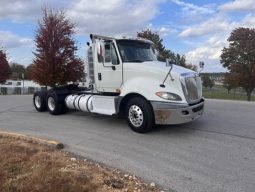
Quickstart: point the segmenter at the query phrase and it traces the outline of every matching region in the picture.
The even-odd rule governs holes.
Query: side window
[[[101,46],[102,46],[98,41],[97,43],[97,53],[98,61],[99,63],[103,63],[103,59],[104,59],[102,54],[102,50]]]
[[[106,42],[105,45],[105,62],[108,63],[108,62],[112,62],[111,55],[111,44],[108,42]]]
[[[105,62],[108,63],[113,63],[111,64],[115,65],[119,64],[119,62],[116,50],[114,44],[111,42],[106,42],[105,47]]]

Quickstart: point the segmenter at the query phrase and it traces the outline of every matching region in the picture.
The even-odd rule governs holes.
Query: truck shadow
[[[97,123],[101,124],[102,129],[106,129],[104,128],[109,126],[107,125],[111,125],[111,130],[114,131],[129,132],[131,131],[128,126],[125,119],[122,117],[109,116],[105,115],[97,114],[92,114],[83,112],[75,111],[70,111],[65,115],[67,115],[72,118],[85,122],[89,120],[90,122],[93,121],[97,122]],[[203,127],[205,127],[207,123],[206,122],[203,118],[202,116],[200,119],[185,124],[173,125],[155,125],[154,129],[147,133],[145,134],[154,135],[169,135],[176,134],[181,135],[192,134],[196,131],[204,130],[203,129]]]
[[[195,132],[196,131],[203,131],[203,130],[207,124],[203,118],[201,118],[192,122],[189,122],[184,124],[172,125],[156,125],[154,129],[150,132],[153,134],[169,134],[173,133],[184,134],[191,134]]]

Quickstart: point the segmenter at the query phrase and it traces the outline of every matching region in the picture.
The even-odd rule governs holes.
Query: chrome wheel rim
[[[35,96],[34,103],[35,101],[35,106],[38,108],[42,107],[41,106],[41,100],[39,96],[37,96],[39,95]]]
[[[136,105],[132,105],[129,109],[129,119],[132,125],[136,127],[140,127],[143,123],[143,113],[140,107]]]
[[[48,107],[50,111],[54,111],[55,107],[55,102],[54,98],[50,97],[48,99]]]

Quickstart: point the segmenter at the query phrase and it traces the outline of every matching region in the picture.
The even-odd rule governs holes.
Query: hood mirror
[[[201,73],[204,68],[204,64],[205,65],[203,61],[200,61],[199,64],[199,69],[200,67],[199,75]]]

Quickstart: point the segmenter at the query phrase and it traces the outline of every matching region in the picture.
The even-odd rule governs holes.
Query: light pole
[[[24,73],[22,73],[23,86],[23,90],[22,88],[23,91],[22,91],[24,95]]]

